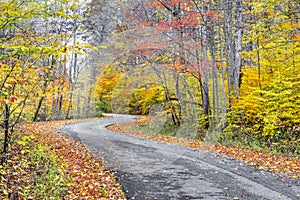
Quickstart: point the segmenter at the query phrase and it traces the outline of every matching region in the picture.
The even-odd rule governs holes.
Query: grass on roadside
[[[8,164],[0,165],[0,199],[81,199],[126,199],[125,195],[120,184],[116,182],[115,178],[109,171],[105,169],[105,163],[94,157],[90,151],[81,143],[70,138],[59,132],[59,127],[66,124],[76,122],[73,120],[68,121],[58,121],[33,123],[19,126],[19,134],[14,134],[10,148]]]
[[[36,143],[32,143],[35,137],[29,133],[22,134],[18,131],[14,136],[7,162],[0,165],[1,178],[0,181],[0,199],[64,199],[68,190],[67,185],[70,181],[70,178],[64,174],[62,169],[58,165],[59,160],[54,151],[50,151],[45,145],[40,142]]]

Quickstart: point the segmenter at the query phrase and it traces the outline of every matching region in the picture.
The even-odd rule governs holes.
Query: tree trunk
[[[235,7],[236,15],[236,22],[235,29],[236,27],[235,38],[235,56],[233,68],[234,86],[236,91],[236,95],[239,99],[240,94],[239,90],[241,81],[241,76],[242,58],[240,53],[242,50],[242,42],[243,30],[242,11],[242,0],[237,0],[235,1],[236,5]]]
[[[51,65],[49,70],[46,74],[45,76],[46,76],[44,81],[43,88],[43,93],[40,99],[39,100],[38,105],[35,112],[33,119],[33,122],[37,121],[41,107],[42,107],[42,104],[45,98],[46,93],[49,81],[49,76],[53,69],[56,62],[55,58],[53,57],[55,56],[52,56],[51,61]],[[48,59],[48,63],[49,65],[49,61]]]
[[[207,20],[206,15],[203,15],[204,26],[202,26],[201,33],[202,39],[202,43],[203,61],[203,66],[204,70],[203,74],[204,78],[204,83],[202,100],[203,108],[203,114],[207,116],[209,115],[210,104],[209,101],[209,70],[208,65],[207,46],[208,41],[207,38]],[[202,1],[202,13],[206,13],[207,9],[206,11],[205,1]]]
[[[9,125],[10,113],[10,109],[8,104],[5,104],[5,108],[4,115],[5,113],[4,120],[4,135],[3,150],[1,162],[2,163],[6,162],[7,158],[8,149],[9,137]]]
[[[232,30],[232,8],[233,4],[231,0],[227,0],[225,3],[224,10],[225,10],[224,15],[225,13],[225,19],[226,19],[223,27],[224,31],[225,42],[226,56],[226,67],[227,77],[227,81],[228,89],[227,87],[228,92],[229,100],[228,99],[229,105],[230,108],[231,106],[232,101],[231,99],[233,83],[233,74],[232,69],[234,57],[233,51]]]
[[[222,9],[220,3],[220,1],[217,1],[218,15],[218,34],[220,53],[220,67],[222,71],[221,74],[222,78],[221,83],[222,84],[221,87],[222,92],[221,99],[220,107],[221,115],[221,129],[222,129],[226,126],[226,122],[227,104],[227,100],[225,88],[225,69],[223,65],[223,58],[224,60],[223,53],[223,46],[221,32],[221,23],[220,10]]]
[[[176,113],[176,110],[171,99],[168,87],[167,82],[165,75],[166,74],[163,74],[164,80],[165,90],[166,90],[165,92],[166,102],[170,104],[169,105],[171,110],[171,117],[174,125],[178,126],[180,125],[180,121]]]
[[[39,119],[38,118],[39,112],[42,106],[43,101],[45,97],[43,96],[39,99],[38,106],[37,107],[32,121],[35,122]]]

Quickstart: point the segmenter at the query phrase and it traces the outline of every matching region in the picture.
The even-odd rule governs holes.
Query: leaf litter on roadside
[[[150,120],[149,117],[141,116],[139,120],[114,125],[107,127],[111,130],[140,137],[159,141],[171,144],[175,144],[192,148],[201,149],[206,149],[212,151],[216,153],[230,156],[244,163],[255,167],[261,169],[267,170],[277,174],[281,176],[287,173],[290,178],[298,179],[300,176],[300,160],[294,157],[287,156],[252,150],[241,148],[225,146],[220,144],[210,144],[195,140],[186,139],[167,136],[155,135],[150,135],[144,132],[140,131],[133,130],[132,127],[136,127],[142,125],[146,123]]]
[[[26,124],[21,126],[22,130],[34,135],[36,142],[40,141],[44,144],[49,146],[50,149],[55,151],[60,160],[59,165],[63,170],[71,179],[70,183],[68,183],[68,195],[65,199],[126,199],[125,195],[120,184],[116,180],[114,176],[105,168],[105,163],[93,156],[91,152],[80,142],[70,138],[59,132],[59,128],[64,125],[75,122],[75,120],[69,120],[67,121],[62,121],[42,122]]]

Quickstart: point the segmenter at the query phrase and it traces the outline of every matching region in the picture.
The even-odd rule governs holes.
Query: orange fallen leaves
[[[272,153],[261,152],[252,150],[244,149],[240,149],[235,147],[231,147],[225,146],[219,144],[215,144],[210,146],[209,149],[217,153],[221,154],[225,154],[233,157],[245,163],[253,166],[260,169],[263,169],[282,175],[282,173],[289,173],[291,178],[298,179],[300,176],[300,161],[299,159],[287,156],[271,154]]]
[[[130,131],[133,129],[130,127],[138,126],[147,123],[148,117],[141,116],[139,120],[134,121],[111,126],[107,128],[115,131],[140,137],[154,140],[172,144],[175,144],[187,147],[199,149],[207,149],[216,153],[230,156],[244,163],[255,167],[261,169],[267,170],[280,175],[284,173],[288,173],[290,178],[298,179],[300,176],[300,160],[296,158],[287,156],[279,155],[263,152],[240,148],[234,147],[225,146],[220,144],[209,144],[203,143],[199,141],[180,138],[171,137],[156,135],[149,135],[141,132],[135,131]]]
[[[59,132],[59,127],[76,121],[72,120],[70,121],[63,121],[41,122],[28,124],[21,126],[21,129],[35,135],[36,139],[35,140],[36,142],[41,140],[44,144],[49,146],[53,150],[60,159],[59,165],[64,171],[64,173],[70,176],[72,180],[68,185],[69,193],[66,199],[126,199],[125,195],[119,183],[117,183],[115,177],[104,167],[105,163],[94,157],[90,151],[81,143],[65,136],[65,135]]]

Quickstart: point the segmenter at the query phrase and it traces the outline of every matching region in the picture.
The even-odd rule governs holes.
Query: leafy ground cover
[[[12,199],[16,198],[23,199],[126,199],[120,184],[116,182],[115,178],[109,171],[105,169],[105,163],[94,157],[90,151],[81,143],[65,136],[59,132],[59,127],[66,124],[76,122],[73,120],[67,121],[59,121],[32,123],[20,126],[18,133],[15,137],[11,145],[11,150],[8,156],[8,163],[0,166],[0,199]]]
[[[212,144],[204,143],[200,141],[174,137],[170,136],[165,136],[171,134],[160,135],[162,134],[148,134],[145,132],[143,127],[151,120],[147,117],[142,116],[139,120],[134,121],[110,126],[109,129],[126,134],[134,135],[140,137],[146,138],[163,142],[180,145],[193,148],[210,150],[216,153],[230,156],[249,165],[253,166],[260,169],[264,169],[278,174],[281,176],[288,174],[290,178],[298,179],[300,176],[300,161],[298,158],[289,156],[276,154],[272,153],[238,147],[225,146],[220,144]]]

